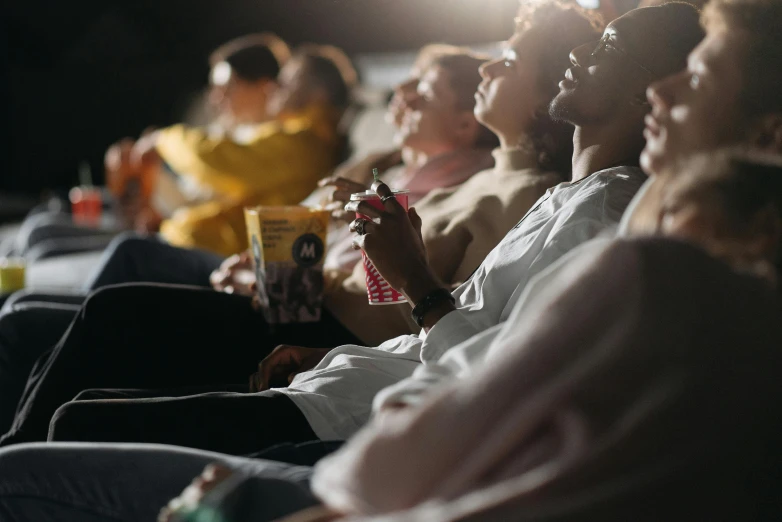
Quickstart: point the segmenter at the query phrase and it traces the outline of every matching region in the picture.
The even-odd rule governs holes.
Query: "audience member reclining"
[[[766,406],[782,397],[779,313],[782,309],[778,284],[782,246],[782,166],[730,158],[721,154],[686,164],[679,173],[661,173],[671,180],[655,234],[666,237],[615,240],[599,252],[588,252],[528,304],[523,298],[515,306],[487,352],[485,364],[427,397],[419,407],[382,412],[341,450],[316,466],[310,492],[312,469],[173,447],[94,444],[22,445],[0,451],[0,510],[20,521],[81,520],[88,513],[96,520],[147,520],[204,465],[213,460],[233,469],[231,503],[221,503],[231,470],[209,468],[160,519],[205,508],[236,520],[269,521],[322,502],[328,512],[310,513],[309,521],[338,519],[435,520],[682,521],[697,519],[735,521],[776,520],[780,507],[773,499],[779,486],[779,420]],[[237,488],[236,478],[254,477]]]
[[[134,151],[134,140],[127,138],[109,148],[106,155],[106,173],[108,189],[116,198],[115,213],[111,213],[108,220],[99,227],[75,224],[68,213],[49,211],[37,212],[26,219],[16,237],[0,247],[2,255],[18,255],[35,259],[71,249],[105,246],[113,235],[128,227],[133,228],[137,221],[147,218],[151,210],[168,217],[177,207],[206,201],[219,195],[203,186],[197,187],[186,174],[179,176],[170,170],[161,170],[145,161],[141,166],[138,150]],[[288,59],[290,52],[285,42],[268,32],[240,37],[225,44],[212,53],[209,60],[211,68],[209,102],[213,105],[216,116],[214,123],[209,126],[208,133],[211,137],[218,138],[232,132],[248,134],[259,125],[271,119],[266,110],[266,101],[276,88],[276,79],[281,67]],[[142,138],[139,145],[148,143],[148,138]]]
[[[314,435],[321,439],[345,439],[366,422],[375,392],[410,375],[425,360],[436,360],[447,350],[505,320],[528,280],[571,249],[616,222],[645,177],[637,167],[628,166],[640,155],[645,104],[638,102],[650,82],[684,67],[685,57],[702,36],[696,11],[683,3],[634,11],[613,23],[607,35],[614,40],[609,50],[602,44],[590,59],[590,67],[575,85],[567,85],[566,101],[561,108],[576,120],[579,112],[586,111],[576,122],[573,181],[553,188],[489,255],[468,282],[454,293],[460,304],[456,311],[448,300],[424,316],[425,340],[418,336],[402,336],[375,348],[346,345],[333,350],[291,349],[294,354],[308,353],[308,363],[322,359],[313,370],[297,374],[289,386],[260,393],[116,402],[104,405],[73,402],[58,414],[64,434],[88,429],[77,417],[91,405],[90,426],[112,433],[82,433],[74,438],[162,441],[242,453],[282,440],[297,440]],[[3,438],[5,444],[43,438],[55,408],[89,386],[133,386],[132,381],[149,370],[146,360],[112,365],[78,377],[71,361],[97,360],[101,345],[113,345],[113,327],[95,337],[83,323],[101,308],[101,292],[92,297],[48,363],[21,408],[12,433]],[[177,368],[166,372],[161,387],[183,376],[178,385],[218,383],[237,378],[240,367],[234,363],[230,374],[215,369],[220,362],[173,354],[167,344],[164,357],[155,360],[154,369]],[[276,351],[266,375],[286,380],[298,365],[288,365],[292,358],[284,349]],[[221,414],[222,425],[209,427],[200,420],[212,410]],[[424,296],[417,288],[401,286],[414,306]],[[419,243],[409,243],[415,262],[421,261]],[[435,281],[428,265],[416,266],[426,270],[425,286]],[[413,230],[405,214],[393,222]],[[112,383],[114,370],[127,373]],[[155,417],[154,425],[133,419]],[[181,372],[183,357],[191,368]],[[535,34],[534,27],[524,31],[529,37]],[[450,310],[440,324],[434,324]]]
[[[699,88],[699,83],[689,83],[694,72],[681,72],[652,85],[648,92],[654,115],[647,117],[646,135],[649,139],[641,157],[644,167],[651,177],[630,205],[622,220],[620,235],[631,227],[638,232],[655,230],[657,226],[659,199],[667,183],[656,178],[660,168],[671,172],[675,163],[696,154],[727,146],[777,153],[782,153],[782,145],[778,140],[782,109],[776,96],[768,96],[763,103],[757,93],[772,92],[775,85],[780,85],[780,75],[775,71],[762,74],[757,65],[773,57],[782,46],[782,40],[766,21],[779,19],[772,6],[766,5],[754,7],[741,3],[717,2],[705,12],[704,22],[709,34],[691,54],[688,61],[688,69],[697,68],[699,77],[716,86],[712,89]],[[412,377],[384,390],[375,399],[375,408],[414,404],[432,388],[465,371],[465,367],[480,363],[488,346],[486,342],[464,343],[453,353],[439,360],[425,362]],[[567,270],[583,249],[602,249],[600,241],[591,241],[565,256],[547,272],[547,278],[555,278],[558,270]],[[761,13],[742,23],[732,13],[745,8]],[[535,288],[527,288],[527,294],[546,291],[546,278],[540,277]],[[660,93],[668,90],[667,100],[674,97],[675,106],[663,105]]]
[[[417,126],[400,131],[400,140],[409,161],[418,160],[402,173],[401,185],[412,188],[410,198],[414,201],[431,191],[416,207],[427,222],[425,237],[433,255],[433,264],[442,280],[451,285],[467,277],[484,256],[501,240],[503,231],[513,225],[546,190],[560,181],[566,173],[542,170],[555,167],[552,161],[539,166],[533,157],[499,151],[494,153],[503,161],[496,168],[485,170],[466,185],[460,183],[492,164],[490,150],[484,146],[497,138],[477,122],[473,114],[474,94],[480,80],[478,69],[483,60],[462,51],[455,50],[430,57],[424,73],[425,95],[415,92],[417,82],[408,82],[399,89],[407,119],[415,121]],[[320,324],[284,328],[278,336],[295,329],[297,339],[333,339],[333,343],[381,341],[413,330],[395,307],[369,307],[364,278],[352,269],[363,270],[360,255],[346,256],[343,251],[352,252],[349,233],[330,248],[338,259],[326,273],[326,312]],[[0,430],[7,430],[23,387],[18,376],[28,375],[34,360],[66,331],[68,315],[76,316],[72,306],[46,304],[38,306],[28,301],[37,297],[23,292],[19,311],[7,310],[17,302],[15,295],[0,317],[0,348],[5,357],[0,364],[0,385],[4,415],[0,417]],[[159,338],[159,329],[185,343],[181,325],[192,331],[191,314],[180,308],[180,301],[198,299],[196,309],[211,310],[212,321],[235,321],[244,315],[258,326],[238,330],[249,337],[241,343],[258,362],[254,344],[264,317],[251,314],[249,299],[167,288],[152,288],[137,295],[145,301],[152,299],[161,305],[167,303],[168,313],[153,320],[167,323],[161,327],[146,323],[140,314],[158,315],[157,311],[142,312],[143,305],[127,317],[135,329],[142,329],[149,338]],[[148,266],[165,281],[167,272],[174,275],[173,282],[183,282],[199,268],[186,269],[199,261],[199,253],[144,239],[131,239],[120,242],[106,267],[120,268],[149,274]],[[547,145],[560,165],[568,162],[572,131],[564,127],[565,132]],[[215,349],[197,330],[195,344]],[[562,61],[545,74],[555,78],[563,69]],[[485,216],[488,212],[500,226],[487,228]],[[116,307],[137,307],[123,299]],[[569,46],[573,36],[562,41],[560,48]],[[551,91],[555,85],[552,79],[544,86]],[[50,328],[40,329],[41,324],[54,322]],[[198,348],[191,345],[191,355],[196,356]],[[219,278],[214,286],[227,285]],[[352,182],[340,179],[343,186]],[[343,325],[339,319],[348,316]]]

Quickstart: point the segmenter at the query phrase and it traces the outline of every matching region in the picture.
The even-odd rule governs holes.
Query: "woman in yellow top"
[[[296,51],[280,72],[277,88],[267,87],[271,91],[266,104],[266,114],[274,119],[250,128],[237,127],[230,135],[212,136],[207,130],[177,125],[153,133],[141,139],[134,148],[133,154],[143,166],[163,162],[173,171],[213,194],[213,200],[203,204],[176,210],[160,227],[161,236],[172,245],[201,248],[228,256],[247,247],[242,207],[246,205],[281,205],[298,203],[310,193],[320,179],[332,169],[338,159],[339,139],[336,126],[348,101],[350,89],[355,80],[355,74],[346,57],[337,49],[324,46],[309,46]],[[233,71],[228,61],[215,65],[213,77],[219,82],[224,82],[227,90],[236,89],[241,81],[232,79]]]
[[[32,260],[71,251],[100,248],[121,230],[142,223],[145,231],[158,228],[161,218],[153,219],[150,211],[153,207],[156,215],[167,217],[179,206],[202,203],[215,197],[216,193],[205,185],[198,186],[184,177],[158,172],[156,163],[146,162],[142,165],[138,165],[134,138],[126,138],[108,148],[105,164],[107,186],[116,199],[116,215],[102,221],[99,226],[74,223],[69,213],[48,211],[32,213],[25,221],[17,236],[0,247],[0,255],[20,255]],[[234,39],[215,50],[210,57],[211,78],[208,105],[211,123],[208,130],[209,136],[216,138],[230,133],[235,136],[244,134],[270,119],[266,109],[267,101],[277,87],[277,78],[283,65],[291,55],[286,43],[272,33],[257,33]],[[149,138],[142,138],[139,145],[150,142]],[[208,116],[204,115],[195,119],[205,120]],[[146,210],[139,220],[139,211]],[[158,224],[153,227],[148,226],[153,222]]]

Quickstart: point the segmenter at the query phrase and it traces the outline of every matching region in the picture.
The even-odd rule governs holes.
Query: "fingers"
[[[368,201],[350,201],[345,207],[345,212],[353,212],[367,217],[371,219],[374,218],[378,218],[383,217],[384,211],[373,206]]]
[[[319,187],[331,186],[335,187],[339,191],[344,191],[350,194],[365,191],[366,187],[359,183],[340,177],[331,176],[320,180],[318,184]]]
[[[337,189],[332,193],[331,200],[333,202],[340,202],[344,204],[350,201],[351,196],[355,191]]]
[[[370,220],[364,219],[359,218],[350,223],[349,228],[350,231],[362,235],[371,234],[369,233],[377,232],[378,228],[377,224]]]
[[[224,291],[225,286],[228,282],[228,274],[224,271],[220,269],[216,269],[210,276],[210,283],[213,289],[219,292]]]
[[[353,250],[364,250],[365,248],[365,243],[368,236],[364,235],[359,235],[354,238],[352,242],[351,246]]]
[[[390,213],[398,214],[405,211],[404,207],[396,200],[391,189],[384,182],[377,181],[372,184],[372,188],[382,200],[385,210]]]
[[[263,391],[269,389],[272,383],[272,379],[279,377],[296,369],[297,364],[297,352],[302,348],[288,345],[280,345],[273,350],[259,365],[258,377],[255,382],[256,387],[256,391]]]
[[[348,223],[356,218],[355,212],[347,212],[344,208],[345,204],[342,202],[332,202],[324,207],[324,210],[331,211],[331,218],[337,221],[343,221]]]
[[[356,236],[353,238],[353,242],[350,246],[355,250],[366,250],[367,246],[367,241],[372,240],[369,238],[374,238],[375,236],[362,235],[364,236]]]
[[[414,228],[423,243],[422,232],[422,220],[414,207],[411,207],[408,212],[408,216]]]
[[[212,463],[207,465],[202,473],[202,476],[204,480],[202,487],[206,492],[214,488],[218,484],[230,476],[233,472],[231,469],[224,465],[217,463]]]
[[[194,479],[183,491],[179,496],[171,500],[166,507],[162,509],[158,516],[158,522],[170,522],[177,515],[196,510],[205,496],[233,474],[233,470],[221,464],[213,463],[206,466],[200,475]]]
[[[336,221],[340,221],[348,223],[355,219],[355,213],[351,212],[347,212],[343,210],[336,210],[331,213],[331,218]]]
[[[256,380],[257,391],[263,391],[269,389],[271,379],[276,366],[276,359],[268,360],[274,356],[274,351],[272,354],[262,361],[259,368],[258,377]]]

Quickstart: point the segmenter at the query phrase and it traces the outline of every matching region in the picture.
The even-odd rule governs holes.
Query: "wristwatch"
[[[423,328],[424,324],[424,318],[429,311],[443,301],[450,301],[452,304],[455,303],[455,299],[449,290],[443,288],[439,288],[430,293],[418,302],[411,311],[411,315],[413,319],[419,327]]]

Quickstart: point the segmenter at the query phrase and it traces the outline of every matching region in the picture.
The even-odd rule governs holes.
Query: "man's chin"
[[[549,114],[554,121],[569,123],[577,125],[580,119],[576,101],[574,89],[561,90],[559,94],[553,99],[549,107]]]

